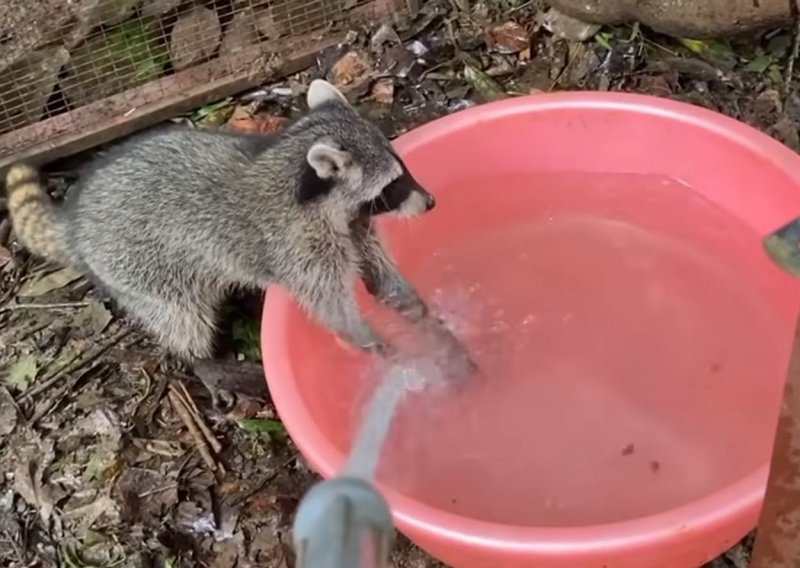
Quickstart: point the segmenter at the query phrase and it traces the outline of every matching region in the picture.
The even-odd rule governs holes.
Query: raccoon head
[[[299,185],[298,198],[301,203],[325,199],[344,203],[352,214],[377,215],[390,212],[407,217],[421,214],[435,207],[435,199],[413,177],[379,129],[358,114],[343,95],[331,84],[322,80],[314,80],[309,87],[307,98],[310,113],[303,119],[301,127],[310,141]]]

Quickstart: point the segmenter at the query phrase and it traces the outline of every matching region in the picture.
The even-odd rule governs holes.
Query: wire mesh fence
[[[117,124],[116,136],[136,128],[136,124],[126,128],[127,118],[142,123],[141,113],[151,112],[150,106],[171,104],[227,86],[243,86],[266,74],[272,63],[312,51],[338,30],[406,10],[406,0],[36,0],[2,0],[0,10],[0,166],[20,155],[26,156],[53,147],[98,127],[98,123]]]

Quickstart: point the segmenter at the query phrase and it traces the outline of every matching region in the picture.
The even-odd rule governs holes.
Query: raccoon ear
[[[352,165],[352,159],[349,153],[340,149],[329,143],[323,142],[319,142],[312,145],[307,154],[307,162],[316,173],[319,178],[328,180],[341,177]]]
[[[308,88],[307,97],[308,108],[312,109],[328,101],[338,101],[349,105],[349,103],[342,93],[327,81],[320,79],[313,80]]]

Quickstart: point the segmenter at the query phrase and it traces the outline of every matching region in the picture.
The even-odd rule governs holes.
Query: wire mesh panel
[[[159,108],[180,106],[180,101],[196,102],[238,87],[243,89],[293,58],[322,46],[338,29],[374,18],[382,19],[407,5],[401,0],[1,0],[0,11],[0,167],[17,158],[33,156],[82,138],[81,148],[93,144],[85,138],[102,128],[105,140],[127,133],[148,122],[148,114]]]

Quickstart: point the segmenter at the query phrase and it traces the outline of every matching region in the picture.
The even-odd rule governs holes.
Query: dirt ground
[[[271,403],[259,371],[258,299],[234,302],[225,327],[230,362],[245,365],[235,370],[234,400],[213,401],[206,386],[162,357],[160,350],[75,271],[44,265],[16,246],[4,210],[0,214],[0,473],[0,565],[14,567],[294,567],[289,526],[299,499],[316,478],[298,456]],[[467,16],[456,2],[430,2],[409,29],[352,30],[351,43],[321,53],[315,69],[176,119],[200,127],[271,131],[302,110],[302,88],[315,76],[328,76],[392,137],[438,116],[498,98],[558,90],[593,89],[641,92],[706,106],[753,125],[799,150],[800,100],[792,74],[795,30],[775,30],[757,37],[727,42],[702,42],[662,37],[636,26],[596,29],[546,13],[536,2],[476,4]],[[397,568],[442,566],[401,538],[392,558]],[[56,198],[68,189],[78,164],[89,156],[77,156],[50,167],[50,182]],[[747,564],[751,539],[708,566],[744,568]],[[220,376],[205,375],[206,382],[214,383]]]

